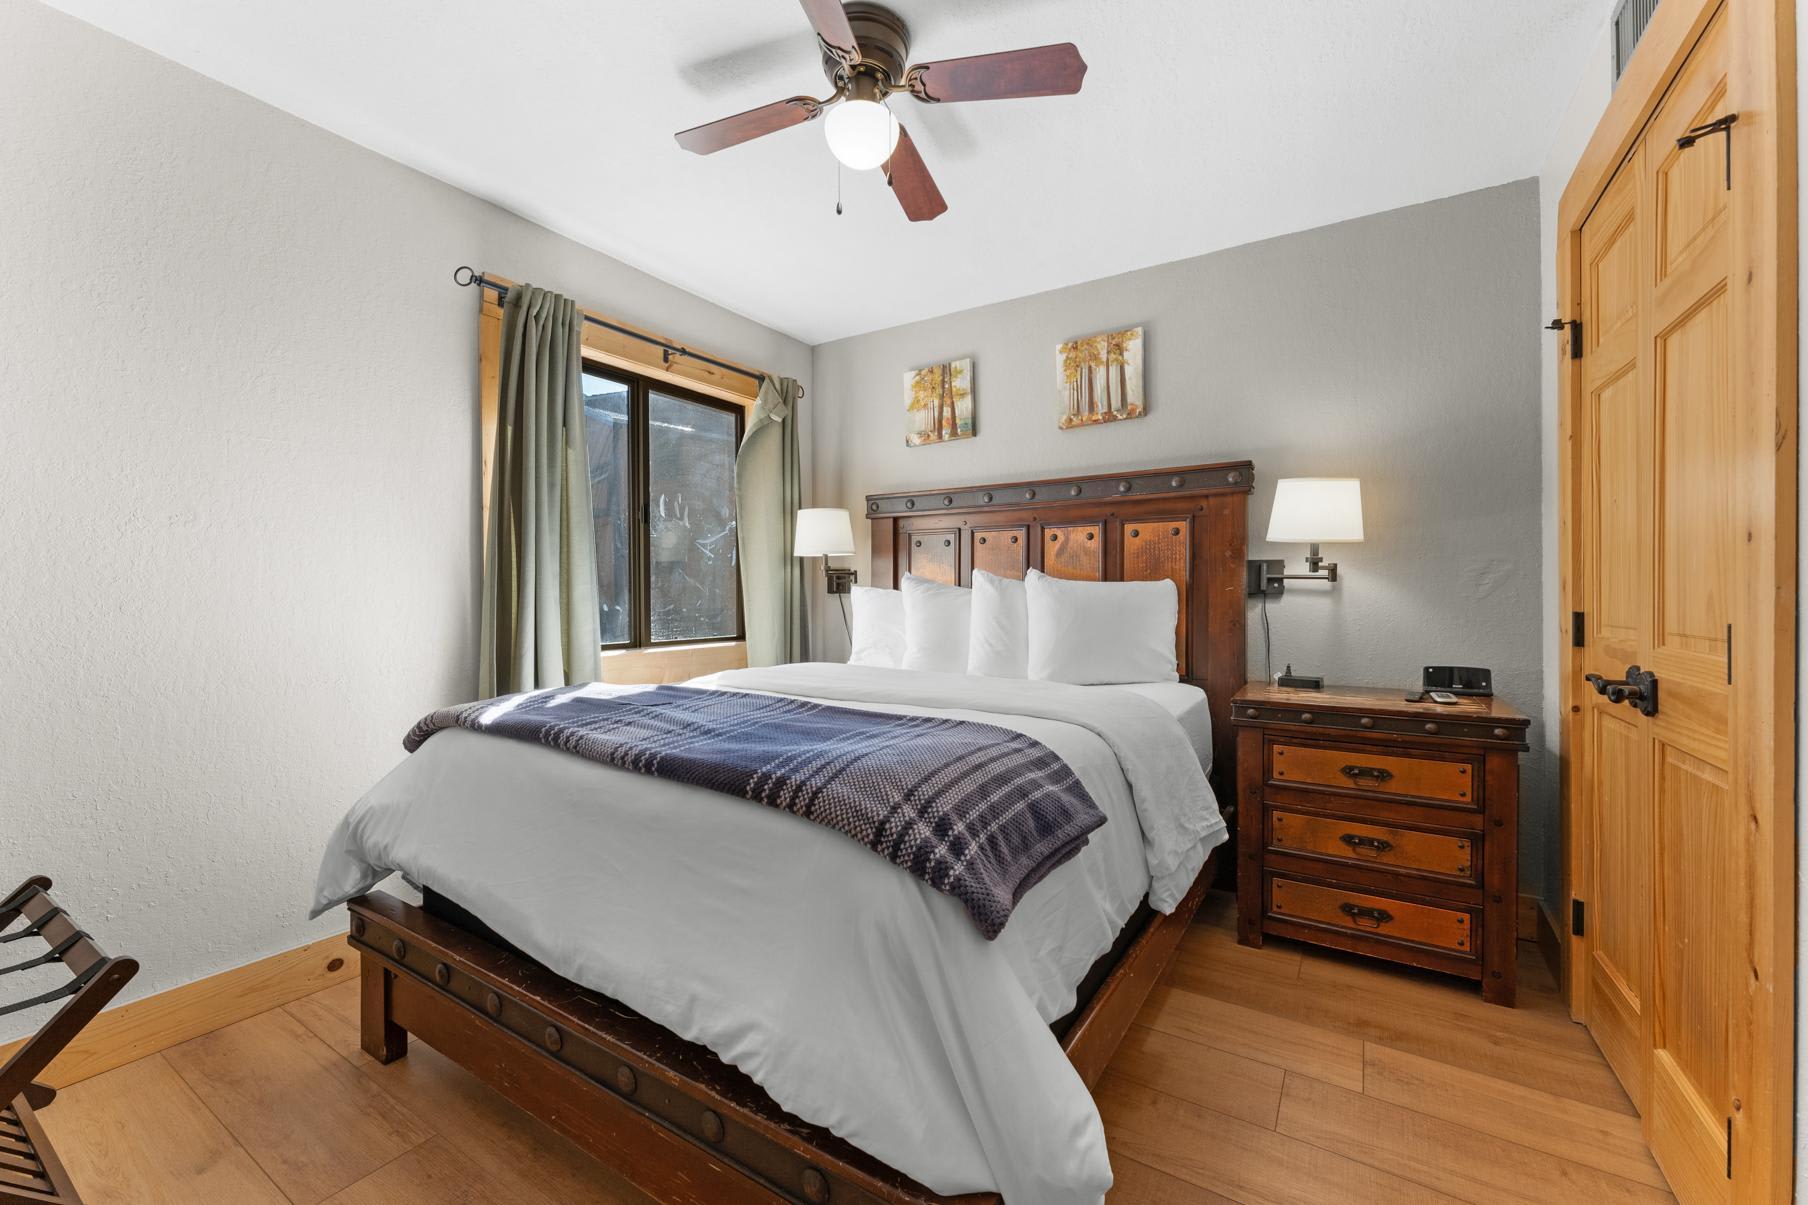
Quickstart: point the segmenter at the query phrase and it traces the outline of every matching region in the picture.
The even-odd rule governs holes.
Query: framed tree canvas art
[[[908,447],[972,437],[975,432],[974,414],[975,408],[973,362],[970,357],[904,372]]]
[[[1055,362],[1059,402],[1059,428],[1064,429],[1141,417],[1146,409],[1143,380],[1144,330],[1141,326],[1073,339],[1058,345]]]

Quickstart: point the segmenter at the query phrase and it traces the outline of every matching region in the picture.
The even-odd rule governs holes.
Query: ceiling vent
[[[1614,51],[1614,80],[1616,84],[1623,75],[1635,49],[1660,0],[1619,0],[1612,19]]]

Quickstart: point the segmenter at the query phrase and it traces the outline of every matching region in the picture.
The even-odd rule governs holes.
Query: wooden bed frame
[[[745,1074],[611,999],[578,986],[508,947],[472,916],[426,910],[379,892],[350,901],[350,940],[362,960],[361,1046],[380,1063],[402,1058],[412,1032],[662,1202],[695,1204],[747,1201],[893,1205],[996,1205],[996,1194],[942,1197],[828,1132],[787,1114]],[[1234,740],[1227,705],[1245,677],[1244,598],[1247,499],[1254,477],[1248,461],[868,497],[874,583],[896,586],[906,572],[964,585],[975,568],[1019,578],[1032,567],[1056,576],[1092,580],[1176,580],[1182,600],[1177,646],[1183,678],[1208,692],[1213,723],[1214,783],[1228,819],[1234,794]],[[1164,916],[1143,909],[1082,985],[1080,1004],[1052,1027],[1085,1083],[1093,1087],[1175,951],[1224,857],[1220,846],[1176,911]]]

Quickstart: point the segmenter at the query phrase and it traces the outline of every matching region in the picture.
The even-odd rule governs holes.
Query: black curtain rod
[[[665,341],[594,316],[586,312],[582,315],[585,322],[640,341],[661,348],[663,361],[668,367],[675,358],[690,358],[757,381],[764,380],[763,375]],[[454,282],[461,287],[475,286],[495,293],[499,302],[505,299],[509,291],[507,286],[489,280],[482,274],[467,266],[461,266],[454,270]]]

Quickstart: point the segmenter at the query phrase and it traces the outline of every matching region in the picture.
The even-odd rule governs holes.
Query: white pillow
[[[961,674],[967,671],[972,591],[907,574],[903,582],[905,645],[903,668]]]
[[[1178,680],[1175,651],[1178,616],[1178,591],[1170,579],[1148,582],[1087,582],[1060,580],[1031,569],[1026,584],[1028,619],[1028,677],[1082,685]]]
[[[967,670],[970,675],[1021,679],[1027,676],[1028,644],[1028,620],[1026,588],[1023,581],[975,570],[973,574],[971,626]]]
[[[900,591],[859,586],[852,587],[851,650],[848,664],[897,668],[902,666],[905,650],[904,597]]]

